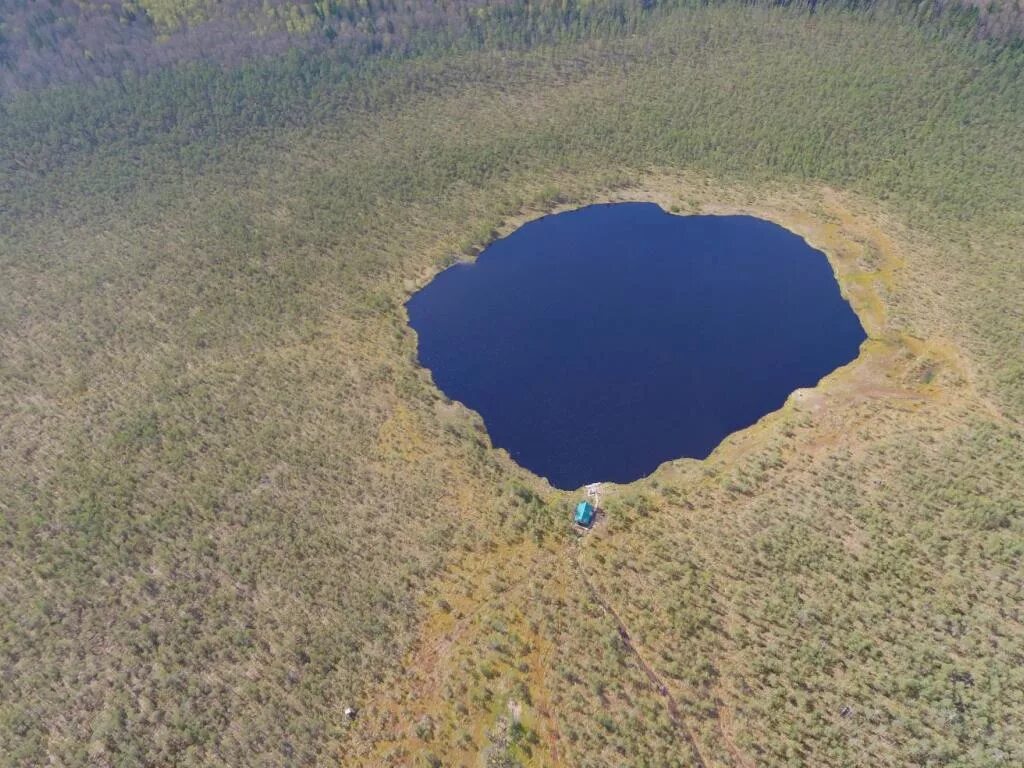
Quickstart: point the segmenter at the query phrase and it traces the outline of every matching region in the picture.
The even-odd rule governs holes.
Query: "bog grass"
[[[165,123],[99,124],[131,112],[134,90],[47,132],[29,130],[53,106],[7,110],[0,222],[0,595],[0,740],[3,762],[113,765],[474,764],[485,753],[490,765],[691,765],[693,756],[640,658],[665,682],[706,765],[1000,765],[1021,763],[1020,620],[1024,380],[1020,317],[1024,117],[1018,51],[969,44],[891,16],[726,6],[677,12],[632,37],[397,62],[364,77],[291,90],[285,63],[258,97],[240,74],[211,75],[212,89],[249,94],[237,113],[195,99]],[[578,544],[567,533],[569,495],[555,492],[491,448],[480,418],[444,398],[419,366],[402,301],[452,259],[468,257],[495,233],[554,208],[617,198],[654,199],[681,212],[731,210],[770,216],[825,248],[872,338],[862,359],[722,446],[707,462],[677,462],[608,497],[608,525]],[[144,93],[171,113],[189,91],[169,76]],[[579,585],[581,569],[630,634]]]

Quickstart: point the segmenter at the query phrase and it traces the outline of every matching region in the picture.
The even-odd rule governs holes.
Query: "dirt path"
[[[716,694],[715,704],[719,727],[724,744],[735,762],[741,768],[755,768],[753,761],[741,752],[735,741],[732,724],[732,713],[729,707],[725,704],[721,695]]]
[[[571,547],[572,562],[588,592],[605,613],[613,619],[616,624],[619,635],[627,649],[633,653],[652,685],[665,700],[670,720],[690,747],[693,755],[695,765],[699,768],[709,768],[701,752],[696,739],[681,715],[679,706],[668,687],[652,667],[644,658],[632,641],[628,629],[618,614],[593,585],[579,560],[578,552],[580,546],[578,542]]]
[[[401,680],[384,684],[364,705],[362,748],[347,756],[346,766],[415,765],[414,757],[427,747],[411,725],[429,717],[435,730],[428,749],[446,765],[476,765],[494,720],[491,708],[468,715],[456,713],[455,701],[447,699],[445,691],[458,674],[459,659],[471,658],[481,649],[481,638],[488,632],[488,618],[501,616],[505,625],[529,647],[527,681],[540,736],[549,744],[551,760],[542,763],[557,768],[565,762],[546,672],[554,652],[550,641],[531,628],[528,616],[512,607],[530,602],[526,592],[537,585],[527,574],[548,564],[557,564],[562,592],[569,569],[562,548],[548,550],[510,546],[466,560],[439,583],[437,599],[448,604],[443,610],[431,607],[421,627],[421,636],[411,649],[403,665],[407,671]],[[506,570],[514,565],[516,570],[500,594],[505,610],[495,610],[491,581],[484,577],[500,564]],[[454,736],[460,728],[471,735],[470,745],[459,743]],[[474,585],[472,592],[466,593],[466,584]],[[512,686],[506,673],[505,689]]]

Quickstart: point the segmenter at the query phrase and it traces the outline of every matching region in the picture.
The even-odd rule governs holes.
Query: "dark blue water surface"
[[[473,265],[457,265],[443,272],[407,302],[409,318],[419,337],[419,356],[444,394],[481,413],[494,445],[507,449],[516,462],[565,490],[596,481],[626,482],[645,476],[667,459],[706,457],[724,437],[780,407],[793,389],[815,385],[824,375],[855,358],[866,333],[840,292],[827,258],[796,235],[772,223],[747,216],[673,216],[653,204],[629,203],[593,206],[536,220],[488,247]]]

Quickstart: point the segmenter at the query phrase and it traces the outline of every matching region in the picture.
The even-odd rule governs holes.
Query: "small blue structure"
[[[579,525],[589,528],[593,523],[596,511],[594,507],[587,501],[582,501],[577,505],[574,517],[574,522]]]

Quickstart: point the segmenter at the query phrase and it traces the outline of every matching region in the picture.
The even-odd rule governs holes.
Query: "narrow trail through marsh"
[[[570,555],[575,569],[591,597],[614,622],[623,645],[631,652],[655,689],[664,700],[670,720],[691,749],[695,765],[699,768],[707,768],[707,763],[702,754],[696,738],[684,720],[678,704],[669,688],[655,670],[645,659],[633,641],[629,630],[618,613],[603,597],[591,581],[579,559],[580,542],[576,541],[570,548]]]

